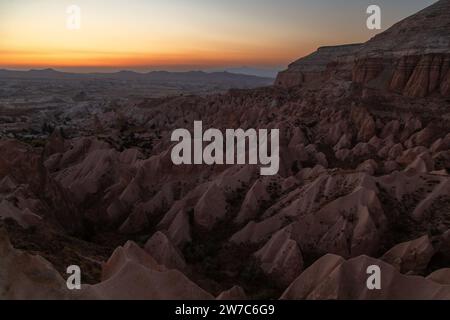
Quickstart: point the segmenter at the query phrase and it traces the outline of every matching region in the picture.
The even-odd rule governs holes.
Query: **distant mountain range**
[[[254,86],[264,86],[273,84],[274,79],[269,77],[261,77],[252,75],[227,72],[209,72],[197,71],[181,72],[153,71],[146,73],[141,73],[127,70],[111,73],[77,73],[63,72],[52,69],[44,69],[24,71],[20,71],[0,69],[0,78],[29,79],[82,80],[103,79],[108,80],[126,80],[152,82],[193,82],[200,83],[204,82],[208,83],[227,84],[246,84]]]

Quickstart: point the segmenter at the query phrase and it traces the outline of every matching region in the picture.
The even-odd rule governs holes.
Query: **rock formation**
[[[298,86],[308,82],[312,82],[327,71],[328,75],[335,73],[339,70],[346,69],[352,69],[352,82],[371,89],[395,92],[411,98],[421,98],[436,93],[445,97],[449,97],[450,67],[450,27],[449,20],[450,4],[449,0],[441,0],[416,14],[405,19],[361,45],[341,46],[320,48],[314,53],[291,64],[286,71],[281,72],[276,81],[276,85],[287,87]]]
[[[0,138],[0,229],[0,299],[63,299],[277,299],[449,299],[450,235],[450,164],[449,53],[450,0],[441,0],[363,44],[321,48],[316,53],[295,62],[279,75],[276,86],[199,96],[191,95],[133,99],[110,106],[100,106],[91,114],[81,107],[62,111],[63,115],[80,117],[77,129],[68,134],[58,131],[38,141],[16,137]],[[194,120],[202,120],[205,128],[280,129],[280,170],[276,176],[260,177],[258,165],[174,165],[171,160],[171,132],[178,128],[190,128]],[[81,292],[67,292],[64,280],[68,264],[79,264],[83,275]],[[382,270],[382,291],[367,290],[367,268],[377,264]]]

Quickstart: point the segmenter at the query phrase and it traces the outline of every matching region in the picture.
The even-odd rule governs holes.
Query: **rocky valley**
[[[55,79],[42,82],[10,74],[1,79],[0,100],[0,299],[409,299],[450,299],[450,0],[439,1],[364,43],[319,48],[316,52],[293,63],[278,75],[274,85],[266,84],[267,79],[250,79],[243,85],[221,85],[219,90],[168,92],[146,95],[140,81],[122,80],[87,80],[91,85],[81,86],[76,79]],[[280,162],[278,175],[261,177],[259,165],[174,165],[171,160],[171,133],[178,128],[191,129],[194,121],[202,121],[204,128],[280,129]],[[71,265],[79,265],[82,275],[82,290],[68,290],[66,268]],[[367,268],[375,264],[381,268],[381,290],[371,290],[366,286]]]

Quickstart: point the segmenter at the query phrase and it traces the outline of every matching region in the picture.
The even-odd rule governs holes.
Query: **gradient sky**
[[[405,17],[431,4],[434,0],[215,0],[0,0],[0,68],[53,68],[78,70],[121,69],[147,70],[154,69],[205,69],[243,66],[280,68],[321,46],[365,41],[377,33],[366,28],[366,9],[370,3],[381,6],[383,30]],[[72,31],[66,29],[66,7],[71,4],[79,5],[82,11],[82,26],[80,30]]]

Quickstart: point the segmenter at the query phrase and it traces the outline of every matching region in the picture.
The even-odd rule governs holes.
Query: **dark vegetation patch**
[[[235,285],[240,285],[251,299],[276,299],[282,294],[282,288],[278,288],[269,277],[265,275],[252,255],[255,251],[259,249],[259,245],[239,245],[231,243],[227,240],[239,229],[231,220],[227,219],[219,223],[210,231],[203,230],[195,226],[193,222],[193,211],[191,211],[192,241],[184,246],[182,251],[185,258],[190,267],[187,276],[206,290],[216,296],[221,292],[229,289]]]

